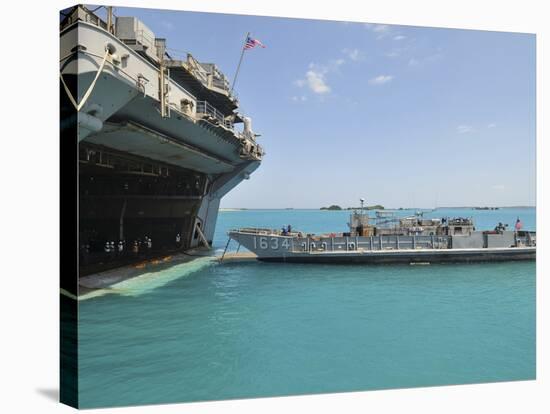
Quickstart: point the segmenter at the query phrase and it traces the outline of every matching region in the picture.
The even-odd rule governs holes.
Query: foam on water
[[[156,271],[146,272],[138,276],[113,284],[109,288],[97,289],[79,296],[79,300],[83,301],[103,296],[109,294],[114,294],[122,296],[137,296],[146,294],[157,288],[162,287],[179,278],[185,277],[210,265],[217,259],[214,257],[209,256],[197,258],[188,262],[177,264],[171,267]]]

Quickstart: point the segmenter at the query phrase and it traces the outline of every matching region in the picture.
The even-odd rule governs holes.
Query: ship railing
[[[187,68],[203,85],[208,86],[208,74],[206,70],[202,66],[199,61],[194,58],[190,53],[187,53]]]
[[[94,25],[100,27],[105,30],[108,30],[108,26],[107,22],[102,19],[96,14],[90,10],[86,6],[78,5],[72,10],[70,15],[65,16],[66,18],[62,23],[61,29],[62,29],[80,20]]]
[[[213,77],[212,80],[212,85],[217,88],[225,91],[229,91],[230,89],[229,81],[224,77],[222,78]]]
[[[244,228],[232,229],[228,231],[230,232],[247,233],[251,234],[266,235],[280,235],[281,232],[273,229],[262,228],[246,227],[248,228]]]
[[[233,130],[233,122],[225,117],[224,114],[219,111],[207,101],[196,101],[196,114],[202,118],[206,118],[214,123],[221,125],[229,129]]]
[[[86,22],[91,23],[104,29],[107,30],[107,23],[97,16],[90,11],[86,9],[85,20]]]
[[[536,233],[527,231],[521,231],[516,233],[516,246],[519,247],[535,247],[536,245]]]
[[[229,96],[233,95],[230,89],[230,84],[224,74],[212,64],[202,64],[188,52],[187,57],[187,67],[199,81],[209,88],[213,87],[223,91]]]

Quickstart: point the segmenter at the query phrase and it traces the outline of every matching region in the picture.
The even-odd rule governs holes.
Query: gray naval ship
[[[80,5],[63,11],[60,20],[60,50],[61,140],[77,140],[78,154],[65,154],[78,158],[78,220],[79,266],[81,274],[95,272],[155,256],[211,244],[221,198],[259,167],[264,153],[252,130],[251,119],[238,112],[239,102],[227,78],[214,63],[201,62],[190,54],[177,58],[168,52],[166,39],[157,37],[143,22],[132,16],[115,16],[111,7],[88,8]]]
[[[324,234],[320,235],[308,234],[288,228],[277,230],[257,228],[244,228],[232,230],[228,233],[230,240],[234,240],[257,255],[257,260],[278,262],[319,263],[392,263],[421,264],[452,262],[471,262],[517,260],[534,260],[536,255],[536,232],[521,231],[519,217],[514,230],[508,230],[508,226],[500,223],[491,231],[475,231],[473,219],[460,217],[450,218],[425,218],[418,214],[408,217],[399,218],[395,214],[381,211],[376,212],[376,217],[370,218],[362,209],[351,212],[348,232]]]

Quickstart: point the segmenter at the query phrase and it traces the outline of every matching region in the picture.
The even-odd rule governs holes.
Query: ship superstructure
[[[239,103],[226,77],[214,63],[202,63],[190,54],[181,59],[174,58],[167,52],[166,39],[159,38],[142,22],[133,16],[114,16],[110,7],[103,19],[83,5],[64,11],[60,27],[61,123],[62,139],[78,139],[79,230],[80,269],[92,266],[95,270],[157,254],[211,244],[221,198],[253,172],[261,163],[263,152],[251,127],[251,120],[238,111]]]

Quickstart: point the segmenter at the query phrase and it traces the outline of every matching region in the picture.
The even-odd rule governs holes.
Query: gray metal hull
[[[229,232],[229,237],[257,255],[257,260],[270,262],[338,264],[354,263],[377,264],[400,263],[408,264],[435,263],[461,263],[536,260],[536,246],[528,244],[527,237],[519,237],[510,232],[483,238],[478,236],[482,232],[475,232],[466,237],[431,236],[329,237],[301,237],[282,235],[260,229],[254,230],[244,229]],[[455,244],[461,247],[450,247]]]
[[[286,256],[272,257],[258,257],[258,260],[268,262],[305,263],[332,264],[411,264],[456,263],[494,262],[511,261],[536,260],[536,248],[503,248],[501,249],[485,249],[481,250],[455,249],[416,251],[408,251],[404,250],[388,252],[338,253],[314,253],[294,254]]]

